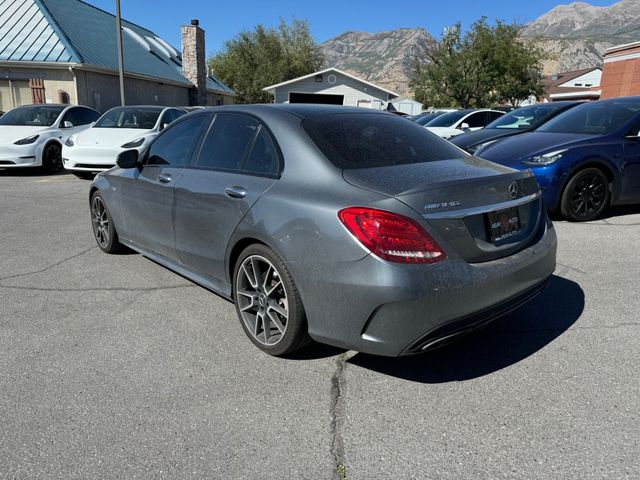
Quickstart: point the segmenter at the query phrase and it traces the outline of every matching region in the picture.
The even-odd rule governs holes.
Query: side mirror
[[[137,150],[127,150],[120,153],[117,158],[116,163],[120,168],[126,169],[137,168],[138,164],[139,155]]]
[[[72,122],[68,121],[64,121],[62,127],[65,128],[73,128],[74,126]]]
[[[470,127],[468,123],[465,122],[460,125],[460,129],[465,131],[470,129]]]

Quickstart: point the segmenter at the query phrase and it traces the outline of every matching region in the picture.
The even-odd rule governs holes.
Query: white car
[[[448,139],[466,132],[475,131],[481,129],[504,114],[505,112],[487,109],[470,109],[451,112],[439,116],[423,126],[433,133],[443,138]]]
[[[83,106],[76,106],[52,104],[40,104],[16,107],[0,117],[0,168],[33,167],[44,167],[46,171],[53,173],[59,171],[63,168],[61,155],[62,145],[70,136],[88,128],[92,122],[96,121],[100,115],[97,111]]]
[[[125,106],[112,108],[100,117],[94,125],[79,134],[69,137],[63,147],[62,155],[65,168],[81,178],[90,177],[97,172],[107,170],[115,166],[117,157],[120,152],[130,149],[137,149],[140,153],[158,133],[173,121],[187,112],[179,108],[156,106]]]

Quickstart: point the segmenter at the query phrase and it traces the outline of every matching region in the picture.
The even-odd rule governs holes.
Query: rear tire
[[[60,145],[56,142],[51,142],[45,146],[42,155],[42,161],[43,169],[48,173],[56,173],[60,172],[63,168],[62,155],[62,149]]]
[[[576,222],[590,221],[595,219],[601,215],[608,206],[610,199],[610,195],[609,180],[603,171],[598,168],[587,168],[578,172],[570,179],[565,188],[561,200],[560,209],[562,216],[568,220]]]
[[[107,208],[103,198],[100,192],[96,191],[91,197],[90,206],[91,210],[92,224],[94,235],[99,248],[106,253],[118,253],[124,250],[124,246],[119,241],[117,233],[111,216]]]
[[[305,312],[299,293],[290,273],[280,258],[269,248],[259,243],[248,247],[241,253],[235,265],[233,279],[233,298],[240,323],[247,336],[259,348],[270,355],[279,356],[290,354],[302,348],[311,342],[307,332],[307,324]]]

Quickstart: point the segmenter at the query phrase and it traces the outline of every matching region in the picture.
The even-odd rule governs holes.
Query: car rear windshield
[[[122,107],[117,107],[106,112],[96,123],[94,128],[115,128],[142,129],[151,130],[155,126],[162,109],[152,108]]]
[[[0,118],[0,125],[23,126],[27,126],[48,127],[53,125],[60,114],[64,110],[65,106],[39,106],[35,107],[18,107],[8,112]]]
[[[321,115],[304,120],[302,124],[305,131],[323,153],[336,167],[344,169],[371,168],[436,161],[462,157],[466,155],[448,142],[428,132],[422,127],[395,115],[379,113],[344,113],[338,114]]]
[[[520,108],[502,116],[488,125],[486,128],[507,129],[527,129],[533,126],[541,124],[560,108],[565,108],[563,107],[551,104],[536,105]]]
[[[605,135],[611,133],[625,125],[634,116],[640,112],[640,102],[616,101],[603,101],[580,105],[565,112],[541,126],[536,131],[543,132]]]

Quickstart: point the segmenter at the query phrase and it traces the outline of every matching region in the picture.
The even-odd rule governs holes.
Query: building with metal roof
[[[115,16],[81,0],[0,0],[0,111],[41,99],[47,102],[58,102],[84,104],[103,111],[120,103],[119,92]],[[215,77],[207,74],[204,59],[204,32],[195,21],[182,27],[182,52],[178,50],[147,28],[122,20],[126,101],[130,104],[185,105],[206,104],[212,105],[233,103],[234,92]]]

